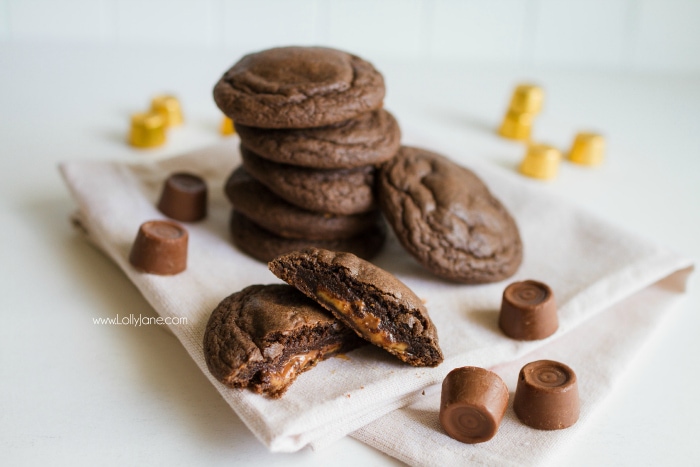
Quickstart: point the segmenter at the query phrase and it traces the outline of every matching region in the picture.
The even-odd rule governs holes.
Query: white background
[[[102,44],[158,45],[237,49],[251,51],[282,44],[321,44],[346,49],[371,59],[390,58],[450,60],[466,63],[483,62],[513,65],[581,66],[617,70],[645,70],[687,72],[700,72],[700,0],[327,0],[0,0],[0,41],[15,42],[31,41]]]
[[[522,156],[523,146],[499,139],[494,133],[515,83],[533,79],[546,89],[546,106],[535,125],[535,138],[566,148],[577,130],[594,129],[604,132],[609,144],[605,165],[593,170],[564,164],[556,181],[530,183],[695,259],[700,258],[700,134],[697,130],[700,89],[700,2],[691,0],[611,1],[286,1],[0,1],[0,329],[0,451],[6,465],[62,464],[277,465],[391,465],[395,462],[347,437],[323,452],[270,455],[242,425],[172,336],[161,329],[92,325],[92,318],[129,314],[153,316],[154,312],[117,268],[73,232],[67,220],[74,207],[55,167],[67,159],[137,161],[174,155],[219,141],[220,114],[210,98],[213,84],[242,54],[272,45],[320,43],[342,47],[370,59],[385,76],[388,90],[386,105],[405,128],[414,128],[511,172]],[[696,395],[700,354],[700,297],[696,272],[686,301],[638,358],[623,382],[575,445],[565,463],[580,465],[696,465],[700,459],[700,408]],[[130,114],[145,109],[152,94],[176,92],[185,107],[186,126],[169,132],[167,146],[151,151],[136,151],[124,143]]]

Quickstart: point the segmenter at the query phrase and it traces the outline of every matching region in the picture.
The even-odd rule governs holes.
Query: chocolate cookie
[[[244,126],[237,122],[235,126],[243,145],[260,156],[275,162],[313,168],[326,169],[352,168],[370,164],[376,165],[392,157],[399,150],[401,133],[398,124],[392,115],[384,110],[381,109],[364,113],[357,117],[337,124],[318,128],[273,130]]]
[[[513,275],[522,261],[522,243],[516,223],[506,209],[489,191],[483,182],[473,173],[442,156],[423,149],[408,147],[402,147],[396,156],[383,165],[378,174],[378,196],[382,210],[402,245],[425,267],[438,276],[455,281],[472,284],[498,281]]]
[[[348,216],[325,214],[304,210],[285,201],[252,177],[240,166],[231,175],[225,184],[225,193],[236,209],[258,225],[276,235],[287,238],[314,240],[330,240],[353,237],[375,226],[380,220],[380,212],[376,210]]]
[[[367,212],[376,208],[374,189],[375,168],[369,165],[351,169],[317,170],[272,162],[260,157],[241,145],[241,151],[244,167],[253,177],[265,185],[273,192],[287,201],[306,210],[343,215],[349,215]]]
[[[234,209],[231,216],[230,226],[233,242],[239,249],[250,256],[263,262],[268,262],[276,257],[289,252],[313,246],[339,251],[348,251],[367,259],[374,257],[381,249],[386,237],[385,229],[381,223],[375,224],[368,230],[349,238],[332,240],[289,239],[278,236],[262,228]]]
[[[350,119],[362,113],[381,107],[385,92],[383,76],[369,63],[357,57],[335,49],[316,47],[284,47],[266,50],[245,56],[223,75],[214,88],[214,99],[220,109],[236,123],[261,128],[307,128],[324,126]]]
[[[248,387],[254,391],[273,398],[281,397],[299,374],[312,368],[320,361],[336,353],[347,351],[362,343],[352,331],[330,316],[319,306],[292,287],[285,284],[252,285],[225,298],[212,313],[206,327],[203,342],[205,360],[212,375],[226,386],[233,388]]]
[[[278,257],[269,263],[270,270],[277,276],[300,290],[306,295],[318,302],[364,339],[388,351],[403,361],[415,366],[436,366],[444,360],[438,344],[437,332],[422,301],[404,284],[390,273],[349,253],[341,253],[315,248],[309,248]]]

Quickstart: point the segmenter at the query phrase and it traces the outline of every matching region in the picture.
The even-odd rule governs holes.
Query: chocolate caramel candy
[[[200,220],[207,216],[207,186],[203,179],[193,174],[181,172],[170,175],[165,183],[157,206],[160,211],[170,218],[184,222],[192,222]]]
[[[188,234],[185,228],[174,222],[162,220],[154,220],[143,223],[140,227],[130,253],[129,260],[134,267],[144,272],[161,275],[172,275],[180,273],[186,269],[187,259]]]
[[[525,424],[536,429],[547,430],[554,430],[566,428],[573,425],[579,418],[580,404],[576,376],[573,370],[565,364],[549,360],[541,360],[529,363],[522,368],[520,372],[514,400],[514,410],[519,419]]]
[[[442,426],[449,436],[461,442],[471,444],[484,442],[489,440],[496,434],[507,407],[509,396],[507,387],[500,377],[494,373],[479,367],[463,367],[452,370],[443,381],[439,418]]]
[[[544,283],[532,280],[512,283],[504,290],[499,320],[499,326],[506,335],[514,339],[523,340],[536,340],[546,338],[555,332],[558,327],[557,308],[553,293],[549,287]]]

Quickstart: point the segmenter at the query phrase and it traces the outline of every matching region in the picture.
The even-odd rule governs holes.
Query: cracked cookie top
[[[513,218],[499,200],[494,197],[483,182],[472,172],[441,155],[423,149],[403,146],[396,156],[384,164],[378,172],[378,199],[383,212],[404,248],[425,267],[436,275],[451,280],[464,283],[484,283],[498,281],[514,275],[522,260],[522,244],[518,228]]]
[[[324,126],[350,119],[364,112],[380,108],[385,94],[384,78],[370,63],[356,56],[335,49],[319,47],[283,47],[270,49],[245,56],[224,74],[214,88],[214,99],[219,108],[236,123],[259,128],[306,128]]]

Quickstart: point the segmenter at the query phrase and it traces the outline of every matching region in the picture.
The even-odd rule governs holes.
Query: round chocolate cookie
[[[269,263],[270,270],[277,276],[319,303],[364,339],[388,351],[403,361],[415,366],[438,366],[443,360],[443,355],[438,344],[437,330],[432,322],[424,305],[411,289],[390,273],[349,253],[335,252],[317,248],[309,248],[280,256]]]
[[[364,113],[357,117],[337,124],[318,128],[270,130],[246,126],[236,122],[235,127],[243,145],[261,157],[280,163],[320,169],[330,169],[351,168],[371,164],[376,165],[392,157],[399,150],[401,133],[398,123],[390,113],[382,109]]]
[[[320,213],[304,210],[287,202],[273,193],[269,189],[249,175],[243,166],[239,166],[231,175],[225,184],[225,192],[235,209],[263,228],[281,237],[312,240],[331,240],[351,237],[368,230],[379,222],[381,214],[379,210],[347,216]]]
[[[419,148],[402,147],[396,156],[383,165],[378,174],[378,196],[381,208],[401,243],[421,264],[438,276],[463,283],[483,283],[499,281],[513,275],[522,261],[522,243],[516,223],[506,209],[489,191],[485,184],[471,171],[452,162],[441,155]]]
[[[380,108],[385,94],[384,78],[370,63],[350,54],[334,49],[319,47],[284,47],[270,49],[245,56],[223,75],[214,88],[214,99],[219,108],[236,123],[261,128],[307,128],[323,126],[347,120],[367,111]]]
[[[290,203],[307,210],[342,215],[349,215],[367,212],[376,209],[374,190],[375,167],[365,166],[351,169],[319,170],[272,162],[260,157],[241,145],[243,164],[248,173],[276,194]]]
[[[310,369],[328,356],[357,347],[361,342],[352,331],[330,316],[317,304],[292,287],[285,284],[252,285],[225,298],[213,311],[206,327],[203,342],[204,357],[210,372],[218,380],[229,387],[236,388],[248,387],[254,391],[275,398],[280,397],[301,373]]]
[[[234,244],[245,253],[254,258],[266,263],[283,254],[309,247],[316,246],[330,250],[351,252],[363,258],[369,259],[375,256],[381,249],[387,236],[382,223],[377,223],[367,230],[349,238],[330,240],[289,239],[278,236],[262,228],[234,209],[231,216],[230,228]]]

